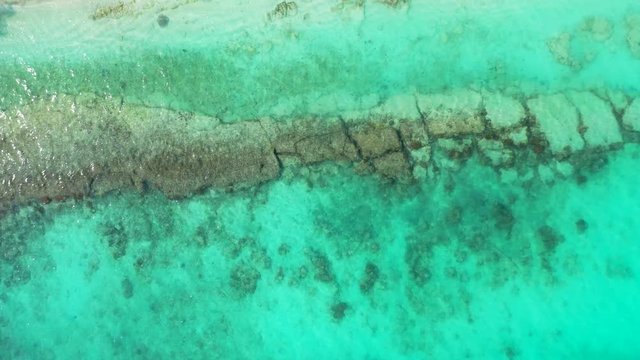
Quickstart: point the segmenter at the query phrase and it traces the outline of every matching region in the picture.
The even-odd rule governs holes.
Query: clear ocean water
[[[560,157],[551,157],[543,163],[515,164],[512,169],[490,166],[475,152],[447,167],[435,152],[425,178],[397,182],[338,161],[285,168],[276,179],[234,189],[214,187],[175,200],[154,188],[118,190],[95,196],[17,202],[4,195],[0,200],[0,359],[640,359],[640,147],[637,126],[627,127],[619,146],[588,153],[589,165],[572,173]],[[268,117],[287,124],[311,117],[326,121],[370,108],[395,95],[469,89],[515,94],[526,100],[541,94],[587,91],[609,99],[618,120],[632,117],[630,104],[640,93],[640,5],[637,1],[553,0],[342,0],[310,1],[144,0],[132,1],[0,1],[0,114],[22,114],[36,100],[88,93],[132,105],[213,116],[227,124]],[[29,135],[29,118],[0,116],[0,150],[9,149],[8,135],[21,128]],[[68,131],[57,131],[65,137],[90,136]],[[13,175],[0,167],[2,183]]]

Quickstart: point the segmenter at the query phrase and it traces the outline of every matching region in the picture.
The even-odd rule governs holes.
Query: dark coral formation
[[[582,234],[586,232],[588,228],[588,224],[585,220],[581,218],[582,219],[578,219],[575,224],[576,224],[576,229],[579,234]]]
[[[313,249],[308,252],[308,256],[312,265],[313,265],[315,272],[315,279],[321,282],[329,283],[334,281],[334,276],[332,268],[331,263],[327,256],[321,252]]]
[[[347,310],[349,309],[349,305],[345,302],[341,301],[332,305],[330,311],[331,309],[331,315],[333,319],[337,321],[341,321],[346,315]]]
[[[169,17],[163,14],[160,14],[157,19],[157,22],[160,27],[164,27],[168,26],[169,22]]]
[[[261,277],[261,273],[252,265],[241,263],[233,268],[230,275],[230,285],[237,293],[241,297],[247,296],[255,293],[259,281]]]
[[[378,267],[372,262],[367,262],[363,276],[360,283],[360,289],[362,293],[366,294],[372,291],[374,287],[380,276],[380,272]]]
[[[538,229],[537,233],[538,237],[541,241],[545,251],[548,252],[553,252],[564,240],[564,236],[551,227],[547,225],[543,225]]]

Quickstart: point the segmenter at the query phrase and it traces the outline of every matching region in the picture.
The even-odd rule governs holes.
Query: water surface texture
[[[329,0],[325,1],[129,0],[0,0],[0,359],[640,359],[640,260],[640,4],[636,1],[554,0]]]

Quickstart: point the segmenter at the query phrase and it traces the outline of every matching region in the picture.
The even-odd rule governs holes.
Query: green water
[[[549,359],[639,359],[640,233],[640,147],[637,134],[626,128],[624,143],[608,151],[588,152],[582,165],[571,172],[564,160],[551,157],[506,167],[491,167],[476,153],[448,158],[436,141],[426,176],[408,181],[391,181],[336,161],[305,167],[285,166],[277,179],[255,186],[235,189],[210,188],[185,199],[171,200],[155,189],[115,191],[102,196],[60,201],[0,202],[0,359]],[[634,1],[461,1],[415,0],[394,8],[374,1],[301,2],[289,16],[269,16],[277,2],[173,1],[143,2],[106,18],[92,20],[99,3],[46,2],[0,5],[0,111],[18,114],[34,101],[60,94],[93,93],[131,103],[211,115],[230,122],[269,116],[282,122],[311,117],[328,120],[377,105],[392,96],[405,93],[428,93],[460,88],[498,91],[518,97],[585,89],[609,99],[619,121],[640,89],[640,55],[633,51],[640,4]],[[0,121],[17,121],[0,127],[0,145],[15,127],[30,135],[28,119],[0,117]],[[170,19],[164,28],[157,21],[160,12]],[[570,34],[566,46],[560,46],[562,34]]]

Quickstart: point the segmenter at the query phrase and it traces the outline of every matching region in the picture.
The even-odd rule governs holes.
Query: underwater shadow
[[[3,36],[7,34],[7,19],[15,14],[15,10],[14,10],[13,6],[0,4],[0,36]]]

